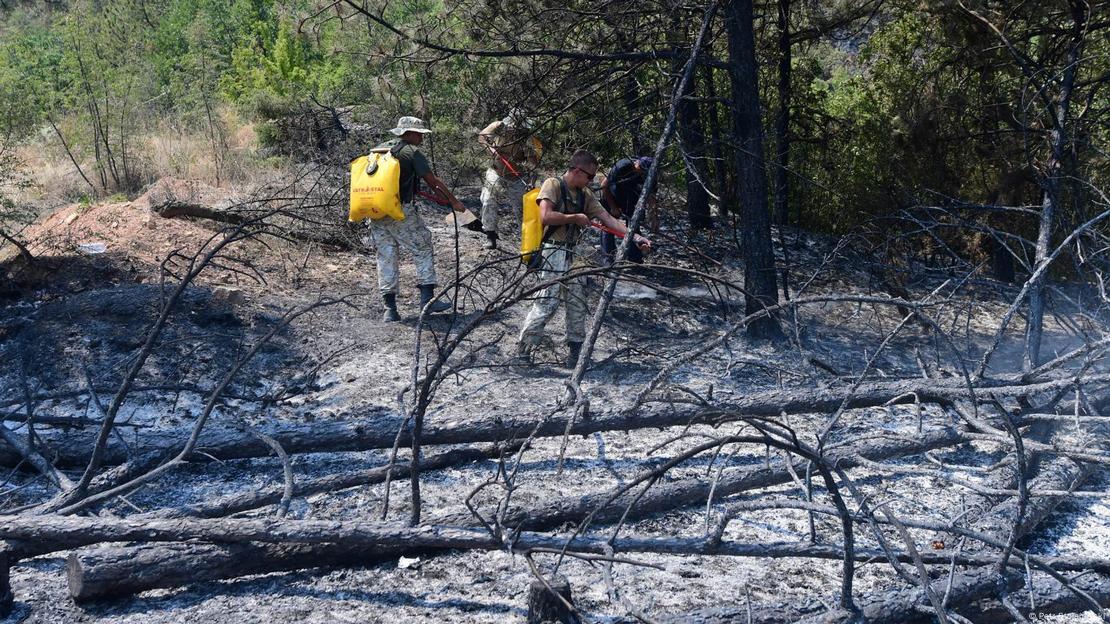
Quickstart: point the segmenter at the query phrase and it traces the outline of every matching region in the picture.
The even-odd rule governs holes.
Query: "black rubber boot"
[[[567,342],[568,354],[565,364],[566,368],[573,369],[576,367],[579,359],[583,342]]]
[[[484,249],[491,250],[497,250],[498,233],[494,231],[484,231],[485,234],[488,240],[483,246]]]
[[[512,359],[512,364],[525,365],[529,365],[533,363],[533,356],[537,346],[536,344],[529,341],[522,341],[517,344],[515,355]]]
[[[384,306],[383,321],[388,322],[396,322],[401,320],[396,304],[396,293],[385,293],[382,296]]]
[[[453,306],[447,301],[440,299],[433,301],[436,285],[419,285],[420,297],[420,303],[421,309],[426,309],[426,313],[436,313],[450,311]]]

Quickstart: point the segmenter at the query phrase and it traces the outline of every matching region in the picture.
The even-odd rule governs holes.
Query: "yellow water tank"
[[[405,217],[401,207],[400,190],[400,163],[390,152],[374,152],[368,155],[359,157],[351,161],[351,171],[349,221],[356,222],[366,219],[376,220],[390,218],[401,222]]]
[[[532,254],[538,250],[542,243],[543,229],[539,204],[537,199],[540,192],[540,188],[533,188],[525,193],[522,198],[522,221],[521,246],[522,262],[527,264]]]

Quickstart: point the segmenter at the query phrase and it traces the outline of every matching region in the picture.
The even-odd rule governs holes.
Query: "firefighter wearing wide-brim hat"
[[[385,219],[371,220],[370,225],[371,235],[376,247],[378,281],[385,309],[383,319],[388,322],[401,320],[397,308],[397,294],[399,286],[399,252],[402,248],[411,254],[415,262],[421,307],[430,313],[447,311],[452,307],[450,303],[441,299],[433,301],[437,281],[431,232],[422,220],[414,200],[420,179],[442,196],[457,213],[466,209],[442,181],[433,173],[427,160],[418,148],[423,143],[424,135],[431,132],[419,117],[400,117],[397,126],[389,131],[399,138],[380,145],[374,150],[387,149],[400,163],[400,195],[404,220]]]

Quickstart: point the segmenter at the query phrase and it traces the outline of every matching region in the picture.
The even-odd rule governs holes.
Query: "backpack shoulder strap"
[[[572,207],[569,200],[569,190],[564,180],[560,176],[559,181],[561,193],[561,202],[568,208]],[[575,213],[568,213],[566,214],[584,213],[585,194],[584,191],[579,194],[577,209]]]
[[[570,204],[569,197],[569,190],[564,180],[560,176],[559,180],[561,193],[562,194],[561,201],[568,209],[574,207]],[[585,194],[586,190],[584,189],[580,191],[576,208],[577,212],[569,212],[565,214],[579,214],[584,213]],[[577,226],[571,225],[558,226],[568,228],[567,232],[568,240],[576,241],[579,235],[579,231]]]
[[[537,254],[543,246],[554,232],[557,227],[548,226],[544,226],[543,231],[540,242],[537,248]],[[560,184],[564,186],[561,188],[561,192],[565,192],[565,187],[562,180],[560,180]],[[565,195],[563,195],[563,199],[565,200]]]

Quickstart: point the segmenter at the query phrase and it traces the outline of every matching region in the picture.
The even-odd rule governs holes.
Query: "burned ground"
[[[705,621],[785,621],[834,616],[842,596],[843,561],[804,553],[730,557],[700,541],[728,514],[719,544],[842,546],[842,518],[775,502],[829,506],[832,495],[817,473],[804,467],[752,489],[729,479],[795,470],[796,452],[745,439],[767,427],[790,432],[804,447],[844,454],[858,549],[906,548],[895,529],[870,530],[886,511],[905,520],[918,551],[947,558],[977,552],[968,536],[925,526],[925,519],[973,528],[1025,481],[993,478],[1015,462],[1012,445],[975,431],[970,422],[1000,423],[1010,416],[1034,443],[1054,444],[1086,459],[1090,474],[1068,485],[1094,494],[1074,497],[1016,543],[1037,555],[1105,559],[1105,550],[1089,544],[1105,532],[1104,426],[1096,418],[1107,388],[1101,350],[1092,351],[1085,367],[1020,379],[1020,336],[1008,333],[979,386],[987,396],[957,396],[967,368],[973,368],[1019,288],[912,264],[901,286],[919,303],[940,292],[944,303],[926,308],[941,332],[910,323],[871,277],[881,258],[825,238],[788,231],[794,281],[813,302],[784,310],[787,341],[754,341],[729,331],[743,316],[742,267],[730,251],[731,239],[665,225],[652,265],[624,271],[581,386],[589,405],[563,402],[568,375],[557,338],[528,366],[510,360],[526,302],[498,307],[528,288],[515,259],[479,250],[479,237],[460,233],[456,265],[453,228],[425,207],[436,238],[441,284],[486,262],[495,263],[463,280],[456,314],[419,320],[412,286],[400,293],[402,324],[381,323],[372,258],[350,231],[351,249],[264,235],[237,243],[184,289],[122,409],[110,448],[133,454],[188,435],[217,382],[291,310],[332,296],[346,299],[305,313],[269,339],[217,398],[194,454],[135,490],[79,511],[91,518],[163,521],[168,511],[283,487],[285,463],[275,455],[240,458],[217,442],[266,432],[290,448],[331,425],[394,433],[413,408],[414,353],[420,381],[445,356],[422,415],[426,434],[570,419],[567,431],[630,413],[631,424],[571,436],[538,434],[519,452],[510,450],[424,472],[419,480],[422,523],[479,526],[465,502],[488,518],[530,518],[539,533],[567,537],[581,525],[585,537],[676,540],[667,547],[624,551],[614,538],[615,556],[585,559],[514,547],[512,534],[495,548],[420,548],[382,557],[352,542],[356,562],[189,583],[74,603],[64,570],[70,550],[50,548],[13,566],[14,618],[30,622],[318,621],[493,622],[524,619],[532,568],[567,577],[584,620],[681,619]],[[108,402],[191,256],[226,224],[153,216],[148,203],[71,206],[41,223],[33,271],[13,258],[6,267],[10,281],[0,313],[3,405],[11,430],[25,438],[24,415],[37,419],[42,452],[74,480],[84,464],[61,462],[65,440],[92,439],[100,416],[87,386]],[[387,488],[380,482],[312,493],[234,514],[239,519],[282,518],[290,527],[321,520],[404,528],[413,510],[408,478],[401,476]],[[370,469],[389,463],[391,435],[356,450],[304,449],[288,454],[293,484]],[[635,484],[644,497],[689,483],[720,484],[721,492],[641,513],[626,499],[612,518],[584,525],[573,503],[600,508],[608,493]],[[1075,309],[1060,296],[1046,342],[1058,354],[1098,340],[1104,318]],[[896,600],[889,592],[920,590],[891,567],[875,558],[855,567],[853,596],[860,605]],[[50,501],[58,492],[48,479],[23,467],[6,474],[2,503],[8,514]],[[926,453],[906,450],[868,462],[855,459],[872,442],[908,443],[945,438]],[[1075,413],[1074,423],[1047,436],[1035,432],[1038,413]],[[951,609],[973,619],[990,608],[956,595]],[[424,446],[425,458],[495,440],[475,437],[473,444]],[[939,583],[953,570],[979,570],[930,561],[928,574]],[[671,415],[674,426],[638,428],[634,421]],[[606,273],[590,275],[592,303],[606,286]],[[79,256],[75,247],[103,242],[105,252]],[[1090,399],[1069,402],[1060,390],[1078,388]],[[469,332],[449,354],[441,348],[464,329]],[[412,265],[403,265],[402,284],[413,285]],[[711,439],[720,444],[676,460]],[[884,388],[919,388],[911,397]],[[173,250],[182,250],[177,263],[162,263]],[[1026,393],[1020,387],[1067,382]],[[560,336],[561,313],[548,329]],[[407,466],[408,441],[398,453]],[[1050,497],[1033,495],[1029,508]]]

